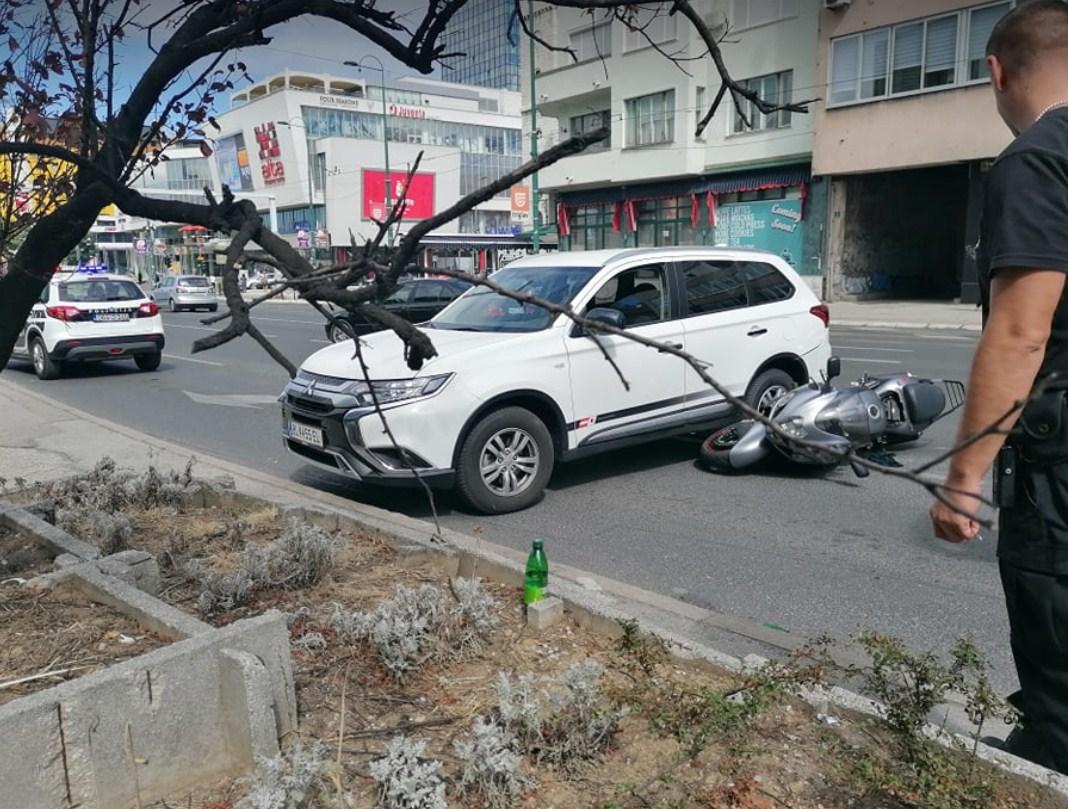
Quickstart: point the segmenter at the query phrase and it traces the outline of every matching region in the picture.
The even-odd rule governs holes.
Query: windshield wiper
[[[458,326],[442,324],[436,327],[445,330],[451,330],[469,332],[482,332],[487,330],[469,326]]]

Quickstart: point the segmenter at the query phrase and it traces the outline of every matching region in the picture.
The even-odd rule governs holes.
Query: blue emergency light
[[[92,264],[86,263],[77,265],[77,272],[89,274],[106,273],[108,272],[108,266],[105,264]]]

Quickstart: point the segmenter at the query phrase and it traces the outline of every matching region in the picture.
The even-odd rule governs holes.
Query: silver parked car
[[[165,306],[173,312],[185,309],[207,308],[210,312],[218,310],[218,301],[212,281],[204,276],[180,275],[164,277],[152,293],[153,300],[161,307]]]

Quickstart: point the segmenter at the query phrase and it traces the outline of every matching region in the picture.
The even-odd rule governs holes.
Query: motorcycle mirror
[[[836,378],[841,375],[841,359],[837,355],[829,357],[827,364],[826,374],[828,381]]]

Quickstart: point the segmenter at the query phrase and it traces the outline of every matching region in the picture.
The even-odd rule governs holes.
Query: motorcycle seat
[[[946,405],[945,394],[939,385],[924,381],[918,381],[906,385],[903,390],[904,403],[907,415],[914,426],[921,426],[934,421],[940,416]]]

